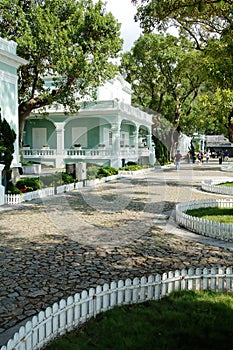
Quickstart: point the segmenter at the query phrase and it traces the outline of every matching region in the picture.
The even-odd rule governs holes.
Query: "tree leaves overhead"
[[[122,46],[122,39],[120,39],[120,25],[114,18],[111,13],[107,13],[102,1],[94,3],[90,0],[75,1],[71,0],[1,0],[0,5],[1,18],[0,23],[0,36],[18,42],[17,51],[18,55],[28,60],[28,64],[19,68],[19,114],[22,128],[25,119],[33,109],[49,105],[56,101],[62,104],[70,111],[77,109],[77,104],[73,97],[85,95],[92,88],[98,86],[105,80],[112,77],[116,74],[117,68],[110,59],[117,58]],[[44,76],[50,77],[51,82],[50,86],[45,87]]]
[[[211,133],[228,131],[229,138],[233,141],[233,130],[232,105],[233,97],[231,92],[233,87],[233,0],[227,0],[131,0],[137,7],[137,13],[136,17],[145,33],[157,31],[164,34],[170,27],[178,29],[179,38],[185,38],[190,41],[197,52],[201,52],[199,66],[202,67],[201,72],[203,79],[203,83],[199,94],[199,98],[194,100],[189,114],[183,114],[182,119],[183,128],[188,132],[193,131],[193,127],[188,127],[194,125],[197,131]],[[215,100],[220,94],[220,90],[225,98],[220,99],[219,108],[216,108]],[[203,105],[203,101],[210,101]],[[193,74],[197,74],[194,68]],[[185,103],[187,108],[187,100]],[[214,127],[211,127],[211,122]],[[184,105],[182,109],[184,112]]]
[[[190,113],[192,102],[196,97],[203,80],[203,67],[200,65],[202,52],[196,52],[190,42],[184,39],[180,39],[171,35],[147,34],[139,38],[130,52],[123,55],[122,62],[122,69],[128,80],[132,85],[134,93],[134,101],[137,105],[145,107],[160,113],[169,120],[174,125],[179,125],[182,114]]]
[[[156,28],[164,29],[167,25],[183,26],[190,29],[193,27],[199,27],[199,30],[203,30],[207,29],[212,32],[221,32],[224,25],[229,25],[232,19],[232,0],[154,0],[132,0],[132,3],[138,5],[138,9],[136,18],[140,23],[143,28],[147,31],[150,31]]]
[[[229,76],[229,70],[233,73],[233,62],[232,58],[233,52],[233,0],[181,0],[170,0],[166,1],[154,0],[132,0],[132,2],[138,5],[138,11],[136,16],[145,32],[150,32],[154,30],[165,31],[172,26],[178,28],[180,37],[184,37],[193,42],[195,49],[205,52],[206,60],[206,64],[211,66],[210,73],[210,78],[214,78],[214,82],[226,87],[232,86],[232,80]]]

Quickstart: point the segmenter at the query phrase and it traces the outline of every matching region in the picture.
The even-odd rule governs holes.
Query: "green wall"
[[[17,75],[17,70],[13,67],[9,65],[2,62],[0,62],[0,70],[14,75]]]
[[[100,118],[90,118],[86,117],[86,118],[77,118],[70,121],[69,121],[65,127],[64,146],[65,148],[69,148],[72,147],[72,128],[75,127],[86,127],[87,129],[87,148],[92,148],[97,147],[99,143],[102,143],[103,135],[103,128],[109,128],[110,124],[105,121],[104,119]],[[77,143],[79,142],[78,140]]]
[[[56,132],[55,127],[51,121],[44,119],[28,119],[30,120],[26,120],[25,127],[24,129],[25,133],[23,140],[24,145],[25,144],[29,144],[32,148],[33,143],[32,136],[32,129],[37,127],[38,128],[47,128],[47,143],[50,147],[51,148],[55,148],[57,147],[56,140]]]

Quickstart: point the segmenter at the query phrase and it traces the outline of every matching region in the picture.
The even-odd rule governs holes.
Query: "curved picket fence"
[[[209,192],[225,195],[233,195],[233,187],[227,186],[218,186],[218,184],[228,182],[233,182],[233,177],[229,178],[225,178],[213,180],[206,180],[202,181],[202,186],[201,184],[202,190]]]
[[[190,289],[199,290],[211,290],[217,292],[221,292],[232,291],[233,281],[232,267],[227,268],[193,269],[194,268],[172,271],[166,273],[153,275],[146,277],[122,280],[94,288],[82,292],[61,300],[35,316],[23,326],[19,330],[8,342],[7,345],[2,346],[0,350],[35,350],[40,349],[47,345],[50,341],[59,336],[63,335],[67,332],[72,330],[90,319],[100,313],[121,305],[145,302],[149,300],[159,300],[173,291]]]
[[[180,203],[176,205],[176,221],[179,225],[184,227],[196,233],[206,236],[226,241],[233,241],[233,224],[226,224],[222,223],[191,216],[186,214],[186,211],[189,210],[201,208],[215,207],[228,208],[233,208],[233,199],[226,200],[228,199],[217,199],[215,200],[206,200]]]

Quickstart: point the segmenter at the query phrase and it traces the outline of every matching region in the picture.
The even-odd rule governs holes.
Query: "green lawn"
[[[187,209],[186,214],[204,219],[220,222],[222,223],[233,224],[233,208],[223,208],[215,207],[213,208],[209,207],[207,208],[203,208],[188,210]]]
[[[226,350],[233,349],[233,294],[216,293],[208,291],[203,292],[187,291],[174,292],[167,297],[158,302],[156,301],[129,306],[118,307],[97,316],[96,319],[92,319],[80,329],[67,335],[51,344],[46,350],[85,350],[89,349],[102,350],[150,350],[154,349],[163,350],[183,350],[187,349],[191,350],[205,350],[209,349],[214,350]]]
[[[217,186],[222,186],[233,187],[233,182],[227,182],[223,183],[217,184]]]

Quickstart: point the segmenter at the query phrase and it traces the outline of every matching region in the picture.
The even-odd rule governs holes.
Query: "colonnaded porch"
[[[149,164],[154,165],[155,161],[155,154],[152,142],[152,116],[136,108],[116,100],[109,101],[98,101],[94,103],[89,102],[80,108],[79,112],[73,115],[66,115],[62,106],[52,106],[48,111],[49,115],[45,118],[40,113],[36,113],[27,120],[24,135],[24,145],[28,144],[29,148],[23,148],[23,152],[24,160],[45,163],[59,168],[70,162],[90,162],[102,165],[108,165],[118,168],[129,161],[133,161],[142,164]]]

